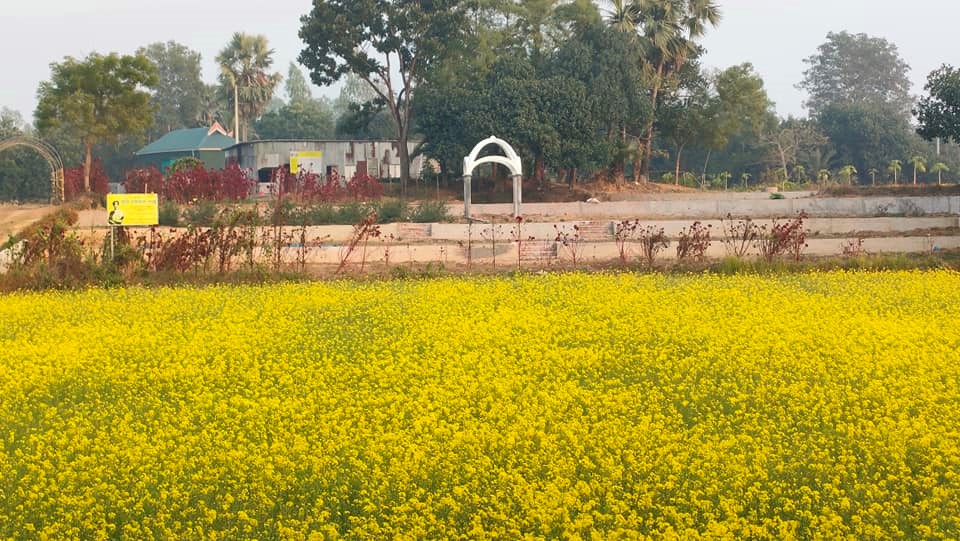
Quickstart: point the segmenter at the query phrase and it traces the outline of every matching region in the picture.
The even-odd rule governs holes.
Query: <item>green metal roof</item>
[[[203,127],[199,128],[174,130],[136,152],[135,156],[175,152],[187,152],[205,150],[222,150],[235,144],[234,139],[224,135],[218,131],[213,131],[209,128]]]

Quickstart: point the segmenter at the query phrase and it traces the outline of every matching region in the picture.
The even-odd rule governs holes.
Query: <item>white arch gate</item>
[[[469,155],[464,158],[463,178],[464,186],[464,216],[469,219],[471,215],[470,207],[471,203],[471,187],[472,173],[477,166],[489,163],[496,163],[506,166],[511,172],[513,183],[513,212],[514,218],[521,215],[520,209],[522,200],[522,161],[513,148],[504,140],[492,136],[477,144]],[[477,159],[480,151],[492,144],[498,145],[507,156],[493,155]]]

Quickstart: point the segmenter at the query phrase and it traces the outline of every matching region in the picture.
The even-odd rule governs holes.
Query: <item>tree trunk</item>
[[[90,179],[92,163],[92,144],[88,142],[85,145],[85,153],[84,176],[84,193],[89,193],[91,190],[90,183]]]
[[[917,183],[917,167],[915,164],[913,174],[914,172],[913,179],[913,185],[916,185]]]
[[[623,152],[619,158],[614,173],[614,178],[616,186],[622,186],[625,181],[625,169],[627,141],[626,125],[621,126],[619,135]]]
[[[653,86],[651,99],[653,116],[648,122],[646,133],[646,138],[644,142],[643,155],[641,162],[640,178],[645,184],[649,179],[649,171],[652,154],[652,145],[654,129],[654,125],[656,117],[658,95],[662,84],[662,79],[664,68],[664,63],[660,61],[657,71],[657,78]]]
[[[401,135],[399,142],[398,156],[400,163],[401,199],[405,200],[406,198],[407,185],[410,178],[410,161],[409,150],[407,144],[407,135],[404,130]]]
[[[570,172],[570,179],[569,183],[572,188],[578,184],[578,170],[577,168],[573,168]]]
[[[706,189],[706,176],[709,162],[711,157],[712,149],[708,148],[708,152],[707,152],[703,170],[701,182],[702,189]]]
[[[786,151],[783,146],[778,137],[777,143],[779,155],[780,155],[782,168],[786,179],[788,174],[786,155]]]
[[[545,165],[544,160],[542,156],[538,156],[535,160],[534,169],[534,179],[537,190],[542,191],[543,189],[545,174]]]
[[[684,146],[685,145],[681,145],[677,147],[675,165],[675,175],[674,179],[675,181],[675,185],[679,186],[680,165],[682,153]]]

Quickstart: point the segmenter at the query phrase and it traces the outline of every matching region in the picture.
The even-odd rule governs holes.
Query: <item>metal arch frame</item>
[[[0,152],[12,148],[20,146],[24,146],[32,149],[42,156],[51,168],[51,199],[53,203],[62,203],[65,201],[64,184],[64,168],[62,160],[56,149],[51,145],[37,138],[29,136],[15,136],[0,141]]]
[[[468,156],[464,158],[463,176],[464,188],[464,216],[469,220],[471,216],[470,210],[471,200],[471,187],[472,173],[477,166],[488,163],[497,163],[505,166],[511,171],[513,183],[513,214],[515,218],[521,216],[522,191],[522,161],[510,144],[494,135],[477,144]],[[478,159],[479,152],[489,145],[498,145],[507,156],[490,155]]]

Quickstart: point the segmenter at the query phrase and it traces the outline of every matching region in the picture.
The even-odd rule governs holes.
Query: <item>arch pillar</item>
[[[477,166],[488,163],[497,163],[505,166],[510,170],[513,183],[513,217],[521,216],[522,192],[522,161],[514,149],[505,141],[494,136],[492,136],[477,144],[468,156],[464,158],[463,176],[464,188],[464,215],[466,219],[471,219],[471,184],[473,171]],[[478,158],[480,151],[490,145],[498,145],[506,156],[499,156],[495,155]]]
[[[21,146],[25,146],[34,150],[47,162],[51,170],[51,199],[53,203],[62,203],[65,201],[64,186],[64,168],[63,163],[58,153],[54,147],[42,140],[27,136],[16,136],[0,141],[0,152],[10,148]]]

